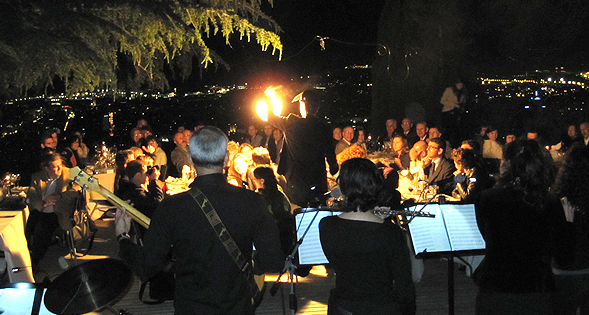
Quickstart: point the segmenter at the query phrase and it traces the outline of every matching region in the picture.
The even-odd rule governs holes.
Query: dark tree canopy
[[[263,51],[271,48],[273,54],[277,51],[281,56],[282,44],[278,35],[280,28],[272,19],[261,11],[262,0],[92,0],[2,0],[0,6],[0,89],[22,95],[29,89],[48,87],[57,76],[64,81],[67,93],[93,90],[97,88],[116,88],[119,84],[126,88],[141,88],[164,89],[168,83],[164,70],[165,66],[176,67],[179,78],[185,78],[192,72],[193,58],[197,59],[201,67],[221,65],[229,68],[207,43],[209,37],[220,34],[229,46],[230,39],[249,40],[254,39]]]

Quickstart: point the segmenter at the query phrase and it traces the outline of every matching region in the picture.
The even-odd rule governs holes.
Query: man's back
[[[278,127],[285,132],[285,148],[281,158],[281,162],[279,166],[279,173],[284,175],[287,179],[287,187],[286,192],[292,203],[302,206],[305,206],[314,197],[320,196],[327,191],[327,183],[325,163],[326,157],[333,175],[338,169],[335,157],[329,127],[320,120],[312,116],[306,118],[302,118],[292,115],[285,120],[281,120],[273,121]]]
[[[176,314],[247,314],[251,307],[250,302],[251,297],[248,285],[233,259],[223,246],[204,215],[188,192],[164,200],[154,214],[152,225],[144,237],[144,246],[142,250],[145,256],[145,268],[157,268],[171,244],[177,260],[176,278],[177,282],[175,304]],[[209,200],[238,246],[247,261],[251,256],[253,243],[260,254],[258,267],[262,270],[279,271],[283,264],[277,228],[261,196],[253,192],[227,184],[221,173],[197,177],[192,185],[199,188]]]

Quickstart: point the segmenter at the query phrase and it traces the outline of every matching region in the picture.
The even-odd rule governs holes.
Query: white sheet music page
[[[485,249],[485,242],[478,228],[474,204],[447,204],[442,206],[443,215],[446,226],[449,241],[453,251]]]
[[[436,216],[434,217],[414,217],[409,226],[409,230],[416,255],[425,252],[444,252],[452,250],[446,230],[442,212],[440,206],[436,204],[431,204],[426,206],[418,205],[411,209],[413,211],[418,211],[423,208],[422,212],[427,212]]]
[[[310,223],[311,225],[308,232],[303,239],[303,241],[298,249],[299,261],[299,265],[312,265],[327,264],[329,262],[324,253],[321,245],[319,233],[319,223],[323,217],[338,215],[342,212],[320,211],[314,211],[312,212],[302,213],[295,216],[297,231],[297,241],[301,238],[305,232]]]

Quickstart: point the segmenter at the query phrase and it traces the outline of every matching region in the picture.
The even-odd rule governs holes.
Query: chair
[[[108,201],[106,197],[103,196],[97,192],[90,191],[86,191],[86,199],[90,217],[93,220],[99,219],[101,217],[109,210],[116,210],[117,206],[114,205]],[[114,192],[115,180],[116,174],[114,171],[110,173],[103,173],[97,174],[93,176],[98,182],[102,187],[111,192]]]

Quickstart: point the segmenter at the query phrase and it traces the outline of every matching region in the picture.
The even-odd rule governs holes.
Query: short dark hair
[[[45,140],[51,138],[51,139],[53,138],[51,133],[49,133],[46,131],[42,133],[40,140],[40,144],[44,145],[45,144]]]
[[[455,162],[461,163],[464,167],[466,169],[471,169],[476,167],[478,163],[476,162],[478,161],[476,153],[473,150],[461,148],[456,148],[458,149],[454,149],[452,153],[452,157]]]
[[[54,150],[53,153],[48,152],[43,158],[41,165],[44,167],[48,166],[50,163],[58,160],[62,161],[63,164],[63,157],[58,153],[54,153]]]
[[[429,142],[433,142],[437,144],[440,150],[441,148],[444,152],[446,148],[446,144],[444,140],[440,138],[433,138],[429,140],[431,141]]]
[[[82,138],[74,133],[73,133],[69,135],[65,138],[65,143],[69,146],[79,140],[80,142]]]
[[[155,135],[149,135],[145,140],[147,145],[150,141],[154,141],[159,145],[160,145],[160,141],[158,139]]]
[[[265,166],[260,166],[256,168],[255,168],[253,172],[254,177],[257,179],[264,179],[264,189],[270,191],[274,191],[278,190],[278,185],[277,181],[276,176],[273,169],[271,167]]]
[[[144,170],[143,166],[144,166],[143,162],[139,160],[135,160],[127,163],[127,165],[125,169],[125,172],[129,179],[133,178],[135,174],[143,172]]]
[[[347,211],[354,211],[358,210],[364,212],[372,209],[378,205],[379,196],[382,190],[382,185],[384,178],[381,171],[370,160],[362,158],[353,158],[342,163],[338,180],[341,191],[345,198],[347,207]]]

